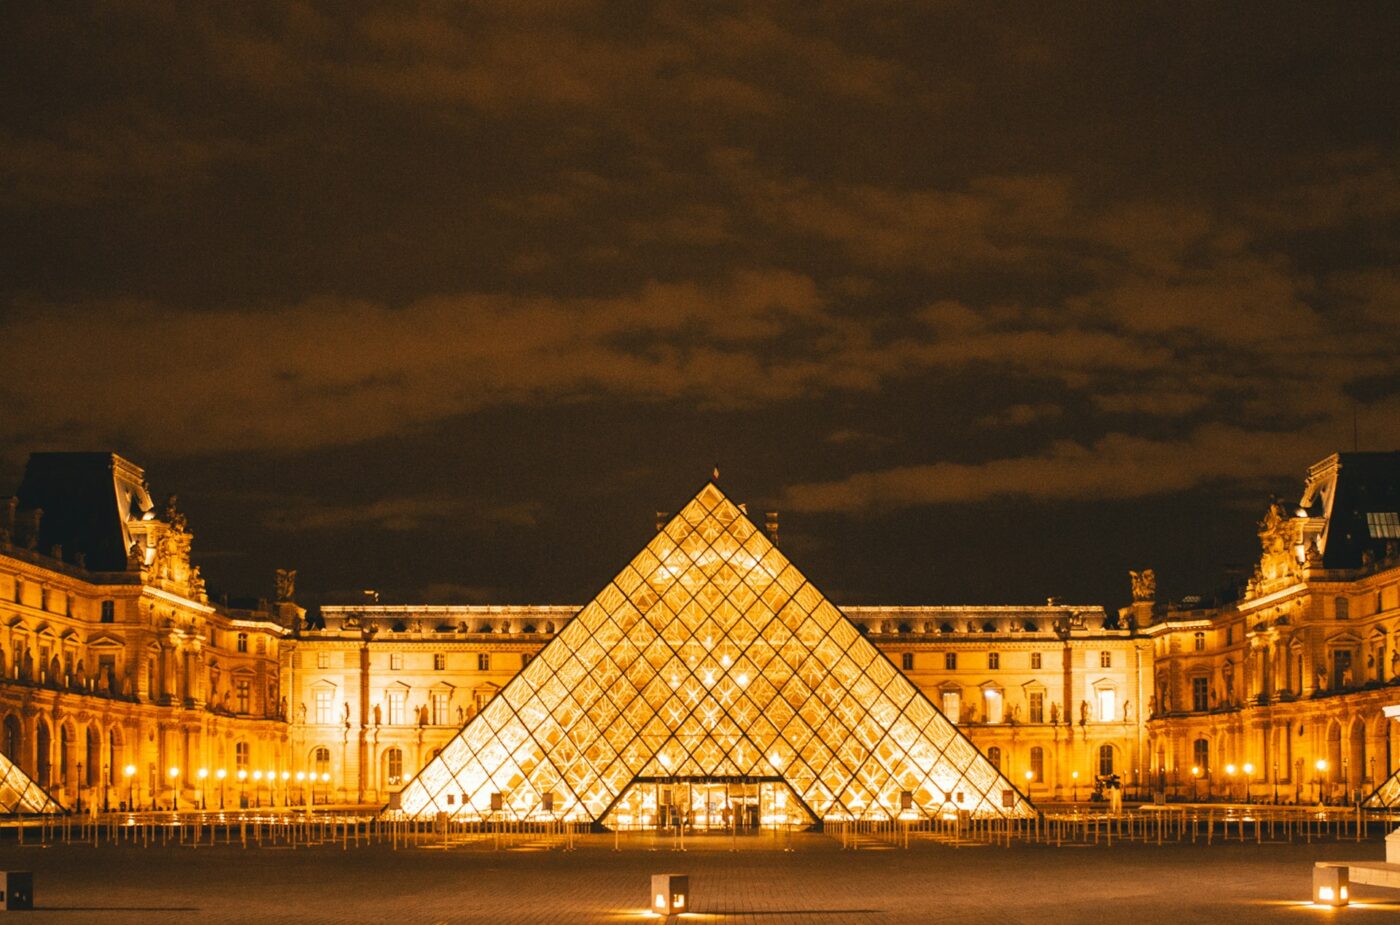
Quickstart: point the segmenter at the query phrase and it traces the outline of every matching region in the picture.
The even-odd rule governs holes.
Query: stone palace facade
[[[141,468],[113,454],[34,454],[15,497],[0,503],[0,748],[66,806],[382,804],[406,785],[577,612],[571,606],[327,606],[311,619],[294,602],[293,574],[280,573],[275,600],[238,608],[211,602],[190,559],[191,534],[172,498],[162,509],[152,502]],[[1338,800],[1368,793],[1400,768],[1400,743],[1380,713],[1400,676],[1400,454],[1338,454],[1312,467],[1298,502],[1270,504],[1260,528],[1261,556],[1241,599],[1221,606],[1159,603],[1150,571],[1133,577],[1133,603],[1120,609],[1050,602],[1042,606],[853,606],[840,609],[1031,801],[1085,800],[1099,779],[1115,774],[1134,796],[1160,791],[1173,799]]]

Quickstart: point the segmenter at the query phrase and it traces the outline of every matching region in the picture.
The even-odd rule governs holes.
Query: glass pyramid
[[[1023,796],[855,626],[813,586],[715,484],[709,483],[466,726],[400,793],[401,811],[419,817],[444,812],[457,819],[530,818],[601,822],[635,780],[769,780],[785,783],[815,819],[919,818],[957,809],[980,815],[1030,815],[1034,810]]]
[[[1376,809],[1395,809],[1400,808],[1400,770],[1397,770],[1372,793],[1362,804],[1365,808]]]
[[[59,803],[55,800],[4,754],[0,752],[0,813],[9,814],[31,814],[58,813],[64,811]]]

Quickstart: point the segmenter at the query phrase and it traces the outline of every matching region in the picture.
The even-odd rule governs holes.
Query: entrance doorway
[[[727,778],[646,778],[638,777],[603,817],[603,824],[610,828],[626,830],[667,830],[684,823],[688,831],[703,833],[755,834],[764,829],[810,826],[817,820],[782,778],[737,777]]]

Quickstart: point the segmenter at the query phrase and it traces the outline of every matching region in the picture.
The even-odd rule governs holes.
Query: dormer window
[[[1400,512],[1368,512],[1366,516],[1368,529],[1371,539],[1400,539]]]

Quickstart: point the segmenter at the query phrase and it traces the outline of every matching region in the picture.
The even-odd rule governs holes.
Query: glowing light
[[[1202,772],[1200,766],[1193,766],[1191,770],[1192,775],[1196,777],[1200,776]]]
[[[1252,775],[1254,770],[1254,766],[1249,763],[1243,764],[1243,771],[1245,775]]]
[[[136,766],[129,764],[124,767],[124,775],[128,777],[132,777],[136,772]]]
[[[1227,775],[1233,776],[1237,770],[1236,766],[1232,763],[1226,765],[1226,771]]]
[[[237,777],[240,781],[244,781],[248,778],[248,773],[245,769],[240,769],[237,773]]]
[[[168,774],[170,778],[174,779],[178,777],[180,772],[178,768],[173,766],[168,769]]]
[[[215,772],[216,779],[222,780],[225,778],[227,773],[225,769],[221,768]]]
[[[255,770],[252,775],[253,779],[256,781],[260,781],[262,778],[262,772],[259,770]],[[244,772],[240,772],[241,775]]]
[[[1318,899],[1325,902],[1332,902],[1336,897],[1333,888],[1325,886],[1318,889]],[[658,896],[658,900],[662,899]]]
[[[209,774],[208,768],[200,768],[197,773],[198,779],[203,780],[207,778]]]
[[[298,771],[296,774],[296,778],[299,783],[305,780],[305,772]]]
[[[1328,762],[1324,759],[1318,759],[1315,763],[1315,769],[1320,772],[1325,772],[1328,767]]]

